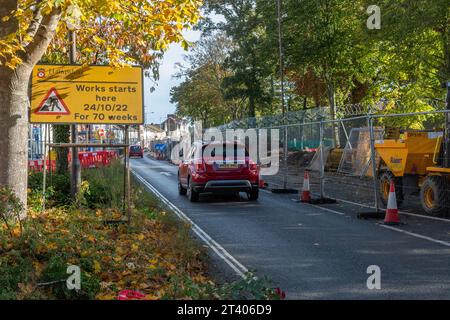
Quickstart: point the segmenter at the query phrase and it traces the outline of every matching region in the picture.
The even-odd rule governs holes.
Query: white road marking
[[[399,213],[405,215],[414,216],[422,218],[434,220],[441,221],[445,222],[450,223],[450,219],[441,218],[437,217],[429,216],[418,214],[411,213],[403,211],[399,211]],[[364,204],[360,204],[355,202],[337,198],[333,198],[335,199],[342,202],[351,204],[368,208],[375,209],[375,206],[366,205]],[[384,209],[379,209],[384,211],[386,210]]]
[[[450,243],[445,241],[439,240],[429,237],[415,233],[403,230],[404,229],[395,228],[395,227],[382,224],[377,224],[381,227],[385,228],[402,233],[415,237],[426,240],[443,245],[449,247],[450,247]]]
[[[450,224],[450,219],[441,218],[437,217],[429,216],[402,211],[398,210],[400,214],[412,216],[427,219],[446,222]],[[350,204],[368,208],[373,209],[375,209],[375,207],[370,205],[362,204],[351,201],[333,197],[335,200]],[[267,193],[273,193],[270,191],[265,189],[261,189],[261,191],[263,191]],[[313,195],[317,196],[318,194],[313,193]],[[384,211],[386,210],[384,209],[380,209]]]
[[[322,210],[326,211],[340,215],[345,215],[345,213],[333,210],[334,209],[325,208],[327,207],[322,207],[317,205],[311,204],[309,204],[310,206],[321,209]]]
[[[440,240],[436,239],[426,236],[411,232],[401,229],[386,225],[378,223],[376,224],[380,226],[394,231],[395,231],[409,235],[418,238],[436,243],[446,246],[450,247],[450,243]],[[316,205],[310,204],[308,205],[330,212],[340,215],[345,215],[345,213],[344,213],[327,208]]]
[[[161,175],[170,176],[171,176],[171,173],[169,172],[160,172]]]
[[[229,253],[219,244],[214,240],[204,231],[197,225],[185,214],[177,207],[166,198],[154,187],[149,183],[140,175],[131,168],[131,171],[139,181],[141,181],[147,188],[161,199],[161,201],[174,211],[175,214],[182,220],[189,223],[192,227],[193,232],[202,240],[223,260],[241,277],[245,279],[245,275],[249,270],[237,260]]]

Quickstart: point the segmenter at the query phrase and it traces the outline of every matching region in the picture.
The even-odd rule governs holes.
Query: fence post
[[[319,136],[319,152],[320,172],[320,198],[323,199],[324,197],[324,174],[325,176],[324,169],[324,149],[324,123],[322,118],[320,119]]]
[[[379,212],[379,202],[378,193],[377,174],[375,148],[374,143],[375,145],[375,137],[373,124],[373,120],[372,116],[369,115],[367,119],[367,123],[369,128],[370,136],[370,145],[371,159],[372,167],[373,183],[375,202],[375,206],[376,212]]]
[[[124,145],[125,143],[124,152],[124,183],[123,188],[124,192],[123,197],[123,210],[127,215],[128,223],[130,223],[130,205],[129,201],[130,199],[130,195],[129,191],[130,187],[129,178],[130,180],[129,161],[129,146],[128,146],[130,142],[129,139],[129,126],[125,124],[124,129]]]

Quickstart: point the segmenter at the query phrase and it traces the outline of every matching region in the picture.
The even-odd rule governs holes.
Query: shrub
[[[88,181],[89,185],[89,194],[86,194],[87,205],[92,208],[103,208],[107,207],[120,208],[123,202],[123,187],[124,183],[123,180],[124,176],[123,167],[119,160],[110,162],[112,163],[108,166],[85,170],[82,175],[84,180]]]
[[[46,199],[46,206],[50,207],[71,205],[71,195],[70,178],[69,174],[58,174],[52,173],[51,175],[47,173]],[[33,172],[29,174],[28,178],[29,198],[30,206],[35,209],[40,209],[42,195],[43,179],[43,172]]]
[[[66,280],[68,276],[67,271],[68,264],[66,263],[67,259],[59,255],[55,255],[50,258],[46,267],[43,271],[40,281],[46,283],[47,283],[48,289],[56,299],[66,299],[70,300],[87,299],[94,299],[100,288],[100,280],[95,275],[81,271],[81,290],[69,290],[66,284]]]

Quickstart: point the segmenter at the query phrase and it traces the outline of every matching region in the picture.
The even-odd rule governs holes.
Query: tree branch
[[[38,6],[35,12],[34,13],[32,20],[25,34],[29,37],[34,38],[38,29],[41,24],[43,18],[42,13],[42,8],[38,4],[42,1],[38,1],[36,5]],[[25,47],[30,43],[25,41],[21,44]]]
[[[24,63],[34,66],[41,58],[47,49],[48,46],[52,40],[61,17],[61,12],[59,8],[54,8],[49,15],[43,16],[41,23],[36,31],[33,39],[26,48],[25,52]]]

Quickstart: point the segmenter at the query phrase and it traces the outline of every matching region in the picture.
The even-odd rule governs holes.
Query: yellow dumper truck
[[[378,166],[379,192],[381,201],[386,204],[389,193],[389,186],[391,179],[395,182],[398,205],[402,202],[405,190],[411,193],[419,192],[421,204],[425,212],[430,215],[437,216],[446,213],[450,206],[450,142],[449,121],[450,115],[446,115],[446,129],[430,131],[404,131],[402,139],[375,141],[375,148],[380,158]],[[447,85],[447,110],[450,106],[450,81]]]

